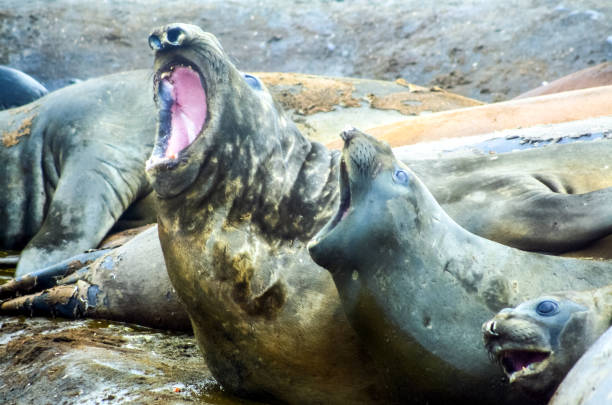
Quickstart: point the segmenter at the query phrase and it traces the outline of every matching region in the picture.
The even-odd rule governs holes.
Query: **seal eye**
[[[248,74],[244,74],[244,78],[248,85],[252,88],[256,90],[261,90],[262,88],[261,84],[259,80],[259,79],[254,76]]]
[[[149,36],[148,41],[149,45],[151,49],[156,51],[161,49],[161,47],[162,47],[160,38],[156,35],[153,34]]]
[[[405,185],[408,184],[409,180],[409,174],[404,171],[400,169],[399,169],[395,171],[393,175],[393,179],[396,183]]]
[[[558,313],[559,311],[559,306],[557,302],[550,300],[544,300],[539,303],[536,308],[536,312],[541,316],[545,316],[547,317],[552,316]]]

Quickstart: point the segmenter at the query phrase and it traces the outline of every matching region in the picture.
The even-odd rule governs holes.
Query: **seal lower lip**
[[[192,143],[202,131],[208,115],[207,98],[200,74],[189,66],[176,65],[160,74],[160,80],[158,86],[158,96],[160,131],[159,138],[165,148],[163,156],[169,159],[176,159],[180,153]]]
[[[350,206],[351,198],[348,173],[346,166],[345,160],[343,158],[340,163],[340,186],[341,192],[340,203],[338,211],[336,215],[333,220],[329,229],[333,229],[348,213]]]
[[[540,363],[549,357],[550,353],[545,352],[531,351],[512,350],[503,352],[500,357],[500,361],[506,373],[510,375],[514,373],[528,368],[536,363]]]

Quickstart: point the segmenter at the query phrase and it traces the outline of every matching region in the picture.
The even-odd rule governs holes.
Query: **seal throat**
[[[550,352],[515,350],[508,350],[500,353],[498,357],[499,361],[505,372],[510,378],[511,382],[518,377],[518,373],[538,372],[536,368],[549,358]]]
[[[179,64],[167,67],[158,73],[157,95],[159,111],[159,123],[158,146],[164,158],[175,160],[184,149],[191,145],[203,130],[208,117],[207,96],[202,75],[191,66]]]

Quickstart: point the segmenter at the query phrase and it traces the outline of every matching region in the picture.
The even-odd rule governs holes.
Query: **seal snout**
[[[170,25],[161,30],[157,30],[151,34],[148,39],[149,46],[155,51],[179,47],[183,45],[188,36],[186,30],[179,25]]]

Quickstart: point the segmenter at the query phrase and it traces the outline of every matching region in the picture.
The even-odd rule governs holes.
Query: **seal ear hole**
[[[410,177],[408,173],[401,169],[397,169],[393,174],[393,181],[398,184],[407,185],[409,184]]]
[[[556,315],[559,311],[559,305],[556,301],[552,300],[544,300],[539,302],[535,309],[537,314],[541,316],[548,317]]]
[[[156,35],[153,34],[149,36],[148,41],[149,45],[152,50],[160,50],[161,48],[161,42],[160,38]]]

